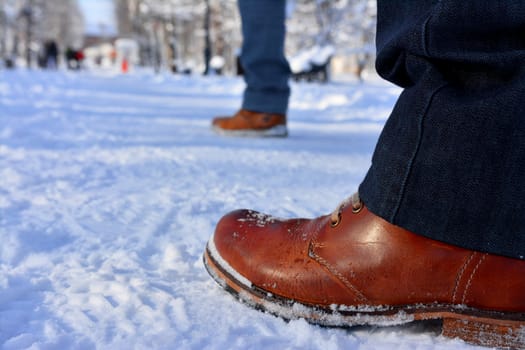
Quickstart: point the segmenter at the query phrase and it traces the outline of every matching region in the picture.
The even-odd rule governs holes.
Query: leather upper
[[[213,239],[218,253],[230,266],[254,285],[272,294],[304,303],[328,307],[332,305],[356,306],[398,306],[436,303],[466,306],[484,310],[511,312],[525,312],[525,261],[471,251],[429,239],[393,225],[373,214],[365,207],[357,214],[352,213],[352,207],[342,207],[340,223],[334,228],[328,215],[313,219],[279,219],[250,210],[235,211],[223,217],[217,226]]]

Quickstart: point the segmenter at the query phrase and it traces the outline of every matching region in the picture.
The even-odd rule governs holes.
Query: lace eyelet
[[[363,209],[363,205],[362,202],[358,202],[360,203],[356,206],[352,206],[352,213],[354,214],[358,214]]]
[[[337,218],[337,220],[334,220],[332,219],[330,224],[332,228],[334,228],[338,226],[341,221],[341,215],[342,214],[338,213]]]

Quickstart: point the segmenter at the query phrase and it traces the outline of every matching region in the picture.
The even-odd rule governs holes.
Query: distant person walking
[[[59,53],[58,47],[55,41],[54,40],[50,40],[45,43],[45,67],[48,69],[57,69],[58,65],[58,51]]]

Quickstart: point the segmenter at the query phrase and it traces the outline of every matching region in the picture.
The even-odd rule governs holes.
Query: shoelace
[[[341,222],[343,209],[351,202],[352,208],[352,212],[355,214],[359,213],[363,208],[363,204],[359,196],[359,192],[355,192],[351,197],[340,203],[336,209],[331,215],[331,226],[336,227]]]

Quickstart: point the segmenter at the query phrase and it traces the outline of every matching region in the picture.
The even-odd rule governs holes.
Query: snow
[[[221,289],[204,270],[201,254],[221,215],[238,208],[250,208],[282,217],[312,217],[331,212],[338,203],[355,191],[369,165],[376,139],[400,90],[376,79],[363,84],[351,81],[318,85],[294,84],[289,117],[290,136],[285,139],[226,138],[213,134],[210,129],[210,117],[232,113],[239,107],[243,84],[239,78],[160,75],[137,71],[129,75],[117,75],[110,72],[49,72],[17,70],[0,72],[0,342],[1,349],[343,349],[476,349],[458,340],[448,340],[438,335],[434,325],[414,324],[402,327],[340,329],[322,328],[299,320],[288,322],[244,306]]]

